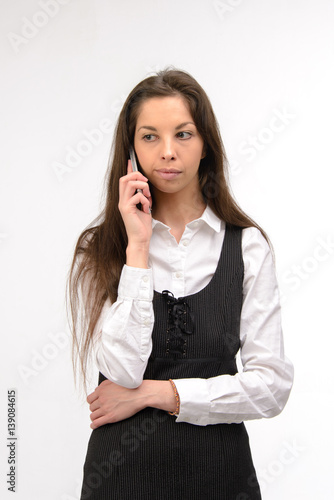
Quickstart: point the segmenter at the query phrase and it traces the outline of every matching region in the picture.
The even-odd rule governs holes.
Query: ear
[[[204,145],[203,148],[201,159],[205,158],[205,157],[207,153],[206,149],[206,145]]]

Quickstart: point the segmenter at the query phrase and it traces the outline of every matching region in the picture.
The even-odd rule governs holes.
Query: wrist
[[[145,403],[145,407],[151,407],[163,410],[169,412],[173,413],[177,411],[178,407],[177,399],[176,399],[173,387],[170,381],[144,380],[140,388],[144,397]]]
[[[144,268],[148,268],[149,247],[149,243],[143,243],[131,244],[129,243],[126,250],[126,265],[131,267]]]
[[[169,379],[169,383],[170,382],[173,389],[175,399],[176,403],[176,409],[173,411],[169,411],[169,414],[172,415],[178,415],[180,410],[180,400],[178,391],[174,382],[172,379]]]

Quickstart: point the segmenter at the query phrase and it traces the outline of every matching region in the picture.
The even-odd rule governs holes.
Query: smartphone
[[[133,171],[136,172],[138,171],[138,167],[137,165],[135,153],[134,149],[132,145],[130,145],[129,149],[129,153],[132,166]],[[137,189],[137,192],[141,192],[142,194],[142,190],[141,189]]]
[[[129,149],[129,153],[132,166],[132,170],[135,172],[139,171],[138,168],[134,149],[132,145],[130,145]],[[142,207],[140,203],[136,207],[140,210],[142,210]],[[137,192],[143,193],[141,189],[137,189]]]
[[[130,145],[129,150],[130,159],[132,164],[132,167],[133,171],[138,171],[138,167],[137,165],[135,153],[134,149],[132,145]]]

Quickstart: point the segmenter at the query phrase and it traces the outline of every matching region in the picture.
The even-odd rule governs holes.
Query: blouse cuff
[[[124,264],[122,271],[118,288],[118,298],[128,300],[130,299],[135,300],[142,300],[153,301],[153,286],[152,269],[137,268],[125,265]]]
[[[180,400],[180,410],[176,422],[185,422],[197,425],[207,425],[209,418],[210,408],[211,406],[206,379],[196,379],[196,383],[194,386],[194,379],[179,379],[177,380],[173,380],[178,392]]]

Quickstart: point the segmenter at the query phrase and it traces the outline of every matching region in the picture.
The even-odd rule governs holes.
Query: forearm
[[[207,379],[183,379],[174,381],[178,390],[181,401],[178,422],[186,422],[197,425],[205,425],[223,423],[239,423],[243,421],[265,418],[271,418],[279,414],[283,409],[289,397],[293,381],[293,366],[286,357],[283,365],[272,370],[256,369],[231,375],[222,375]]]
[[[129,244],[126,250],[126,264],[131,267],[147,269],[148,268],[149,246],[149,241],[147,244],[143,244],[139,245]]]
[[[112,305],[103,322],[94,348],[97,366],[100,372],[108,379],[115,383],[128,388],[136,388],[141,384],[152,347],[152,341],[151,336],[154,322],[152,273],[150,269],[142,269],[125,266],[122,272],[118,292],[118,301]]]
[[[173,387],[170,381],[148,380],[144,380],[141,385],[138,389],[138,394],[142,396],[145,407],[151,407],[170,412],[174,413],[177,409],[177,399],[176,399]]]
[[[147,407],[151,407],[174,413],[178,407],[172,384],[168,381],[144,380],[138,388],[133,389],[129,389],[114,383],[109,380],[105,380],[96,388],[94,392],[87,397],[87,401],[90,406],[92,424],[90,428],[95,429],[106,424],[115,423],[128,418]]]

